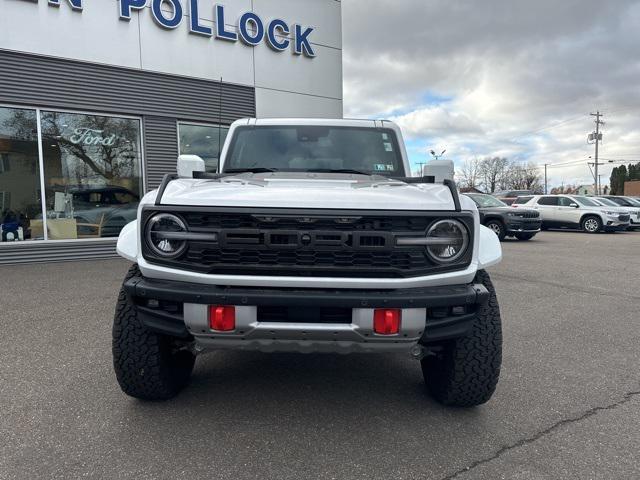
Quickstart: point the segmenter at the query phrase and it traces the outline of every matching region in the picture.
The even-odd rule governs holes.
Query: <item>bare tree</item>
[[[458,184],[463,188],[477,188],[480,184],[480,161],[477,157],[473,159],[469,159],[464,162],[462,166],[457,173],[458,179]]]
[[[479,177],[485,189],[488,193],[495,193],[496,189],[504,183],[505,176],[509,162],[506,158],[496,157],[489,157],[482,160],[479,165]]]
[[[542,184],[543,182],[539,167],[531,163],[524,165],[516,162],[512,162],[507,168],[504,178],[505,189],[514,190],[530,190],[537,193],[543,190]]]

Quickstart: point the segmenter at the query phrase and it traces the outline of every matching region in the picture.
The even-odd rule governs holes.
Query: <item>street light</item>
[[[446,151],[446,149],[439,154],[435,154],[437,153],[433,150],[430,151],[431,155],[436,159],[434,160],[439,160],[444,154]]]

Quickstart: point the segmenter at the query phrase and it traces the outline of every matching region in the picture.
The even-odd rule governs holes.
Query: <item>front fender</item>
[[[129,223],[123,228],[118,238],[116,250],[119,255],[128,260],[133,262],[137,262],[138,256],[138,225],[137,220]]]
[[[502,250],[500,242],[496,234],[491,230],[483,225],[480,225],[479,232],[479,243],[478,266],[479,269],[484,269],[497,264],[502,260]]]

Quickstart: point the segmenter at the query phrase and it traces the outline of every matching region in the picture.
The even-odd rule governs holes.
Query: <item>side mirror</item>
[[[187,154],[178,156],[177,165],[177,173],[180,178],[193,178],[193,172],[205,172],[205,164],[204,160],[200,157],[196,155],[185,155]]]
[[[576,203],[570,203],[570,205],[569,206],[573,208],[579,208],[579,205]]]

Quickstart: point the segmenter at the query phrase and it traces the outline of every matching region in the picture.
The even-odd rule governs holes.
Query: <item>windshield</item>
[[[619,205],[611,200],[610,200],[606,198],[602,198],[598,197],[600,198],[594,199],[594,200],[601,204],[606,206],[619,207]]]
[[[575,201],[581,205],[586,206],[596,206],[596,207],[600,206],[594,201],[586,197],[573,197]]]
[[[635,207],[640,207],[640,200],[630,197],[626,197],[627,201],[633,205]]]
[[[269,169],[275,171],[358,171],[370,174],[378,174],[390,176],[405,176],[402,158],[395,132],[390,129],[382,129],[347,127],[305,126],[259,126],[237,128],[231,141],[224,166],[224,172],[251,169]]]
[[[508,206],[503,202],[496,198],[490,195],[482,194],[473,194],[468,196],[476,203],[478,207],[482,208],[493,207],[503,207]]]

